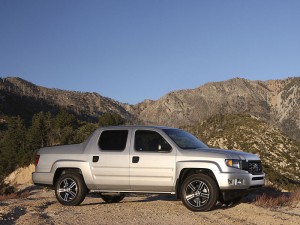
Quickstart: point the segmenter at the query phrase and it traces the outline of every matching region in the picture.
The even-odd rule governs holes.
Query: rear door
[[[97,147],[93,151],[91,155],[91,162],[90,162],[94,183],[96,189],[109,190],[130,190],[129,173],[129,163],[130,161],[129,156],[130,142],[131,136],[130,129],[124,129],[115,129],[105,130],[100,133]]]
[[[171,146],[167,140],[168,138],[161,130],[145,129],[138,129],[140,128],[132,130],[132,140],[131,138],[132,145],[130,149],[130,183],[132,190],[137,191],[160,192],[172,192],[175,182],[175,161],[176,149]]]

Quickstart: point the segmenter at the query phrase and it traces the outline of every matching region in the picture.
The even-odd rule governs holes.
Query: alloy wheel
[[[69,178],[65,178],[60,182],[58,191],[59,195],[60,198],[65,202],[69,202],[73,200],[76,196],[78,191],[78,188],[76,183],[73,179]]]
[[[202,181],[198,180],[193,180],[186,186],[185,193],[186,193],[185,196],[187,202],[192,206],[198,208],[204,206],[208,201],[210,197],[209,189],[207,185]]]

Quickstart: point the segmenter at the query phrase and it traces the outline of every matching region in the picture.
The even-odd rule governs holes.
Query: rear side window
[[[145,130],[139,130],[135,132],[135,150],[137,151],[164,152],[170,152],[172,148],[164,138],[158,133],[153,131]]]
[[[125,149],[126,145],[127,138],[128,134],[128,130],[108,130],[102,132],[98,143],[101,150],[112,151],[121,151]]]

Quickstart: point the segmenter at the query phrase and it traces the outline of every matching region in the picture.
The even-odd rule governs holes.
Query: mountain
[[[5,124],[5,116],[9,117],[18,115],[30,124],[33,115],[41,111],[50,111],[55,116],[62,107],[86,121],[97,121],[97,117],[107,112],[116,113],[125,119],[128,124],[147,124],[166,125],[183,128],[190,131],[210,145],[216,147],[241,150],[259,154],[263,160],[264,166],[272,183],[289,188],[293,184],[299,185],[300,175],[300,166],[299,162],[300,154],[300,78],[289,78],[284,80],[254,81],[236,78],[222,82],[209,83],[194,89],[175,91],[168,94],[155,101],[147,100],[135,105],[128,105],[100,95],[96,93],[79,92],[54,89],[38,86],[20,78],[14,77],[0,78],[0,123],[0,140],[7,131]],[[95,124],[83,124],[82,130],[67,133],[71,138],[73,133],[86,133],[95,128]]]
[[[190,126],[185,126],[184,129],[187,130],[197,136],[206,143],[213,147],[226,149],[241,150],[259,155],[263,162],[264,170],[268,175],[267,177],[272,183],[284,188],[289,189],[294,185],[300,185],[300,164],[299,160],[300,156],[300,144],[294,140],[289,138],[278,129],[271,126],[269,124],[249,115],[233,114],[228,114],[226,115],[216,115],[196,125]]]
[[[138,118],[148,124],[162,124],[176,127],[186,125],[191,125],[207,119],[214,115],[223,114],[250,114],[275,126],[280,128],[291,137],[300,141],[300,77],[296,78],[290,78],[283,80],[257,81],[252,81],[240,78],[236,78],[222,82],[218,82],[208,83],[195,89],[175,91],[168,94],[156,101],[149,102],[149,101],[138,104],[134,106],[134,112]]]
[[[93,93],[60,90],[47,88],[35,85],[20,78],[12,77],[0,79],[0,113],[11,115],[17,115],[21,113],[25,117],[29,117],[40,111],[52,111],[57,112],[59,107],[63,107],[79,116],[92,120],[106,112],[111,112],[119,114],[126,119],[127,123],[133,123],[157,125],[167,125],[176,127],[195,124],[205,120],[215,115],[224,114],[249,114],[269,123],[271,125],[279,128],[290,137],[300,142],[300,77],[290,78],[282,80],[256,81],[252,81],[240,78],[236,78],[221,82],[216,82],[208,83],[197,88],[193,89],[174,91],[166,95],[155,101],[151,100],[147,100],[135,105],[124,104],[112,99]]]
[[[130,121],[134,118],[126,109],[128,106],[112,99],[102,96],[96,93],[69,91],[54,89],[38,86],[20,78],[16,77],[0,78],[0,112],[9,115],[18,115],[20,114],[24,117],[32,117],[33,114],[42,111],[58,112],[59,107],[65,108],[69,111],[81,117],[90,119],[92,120],[96,118],[100,115],[106,112],[112,112],[120,115],[127,120]]]

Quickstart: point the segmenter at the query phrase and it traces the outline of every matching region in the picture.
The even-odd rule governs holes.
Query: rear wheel
[[[73,206],[78,205],[84,200],[88,190],[84,182],[82,175],[74,173],[68,173],[61,175],[58,179],[55,186],[55,191],[56,197],[59,202],[64,205],[68,205]]]
[[[117,203],[123,200],[125,196],[125,194],[111,195],[105,195],[101,194],[101,198],[107,203]]]
[[[209,175],[201,174],[194,174],[187,178],[186,179],[183,183],[181,189],[181,195],[183,204],[189,209],[193,211],[208,211],[215,207],[219,194],[219,190],[215,180],[208,176]]]

